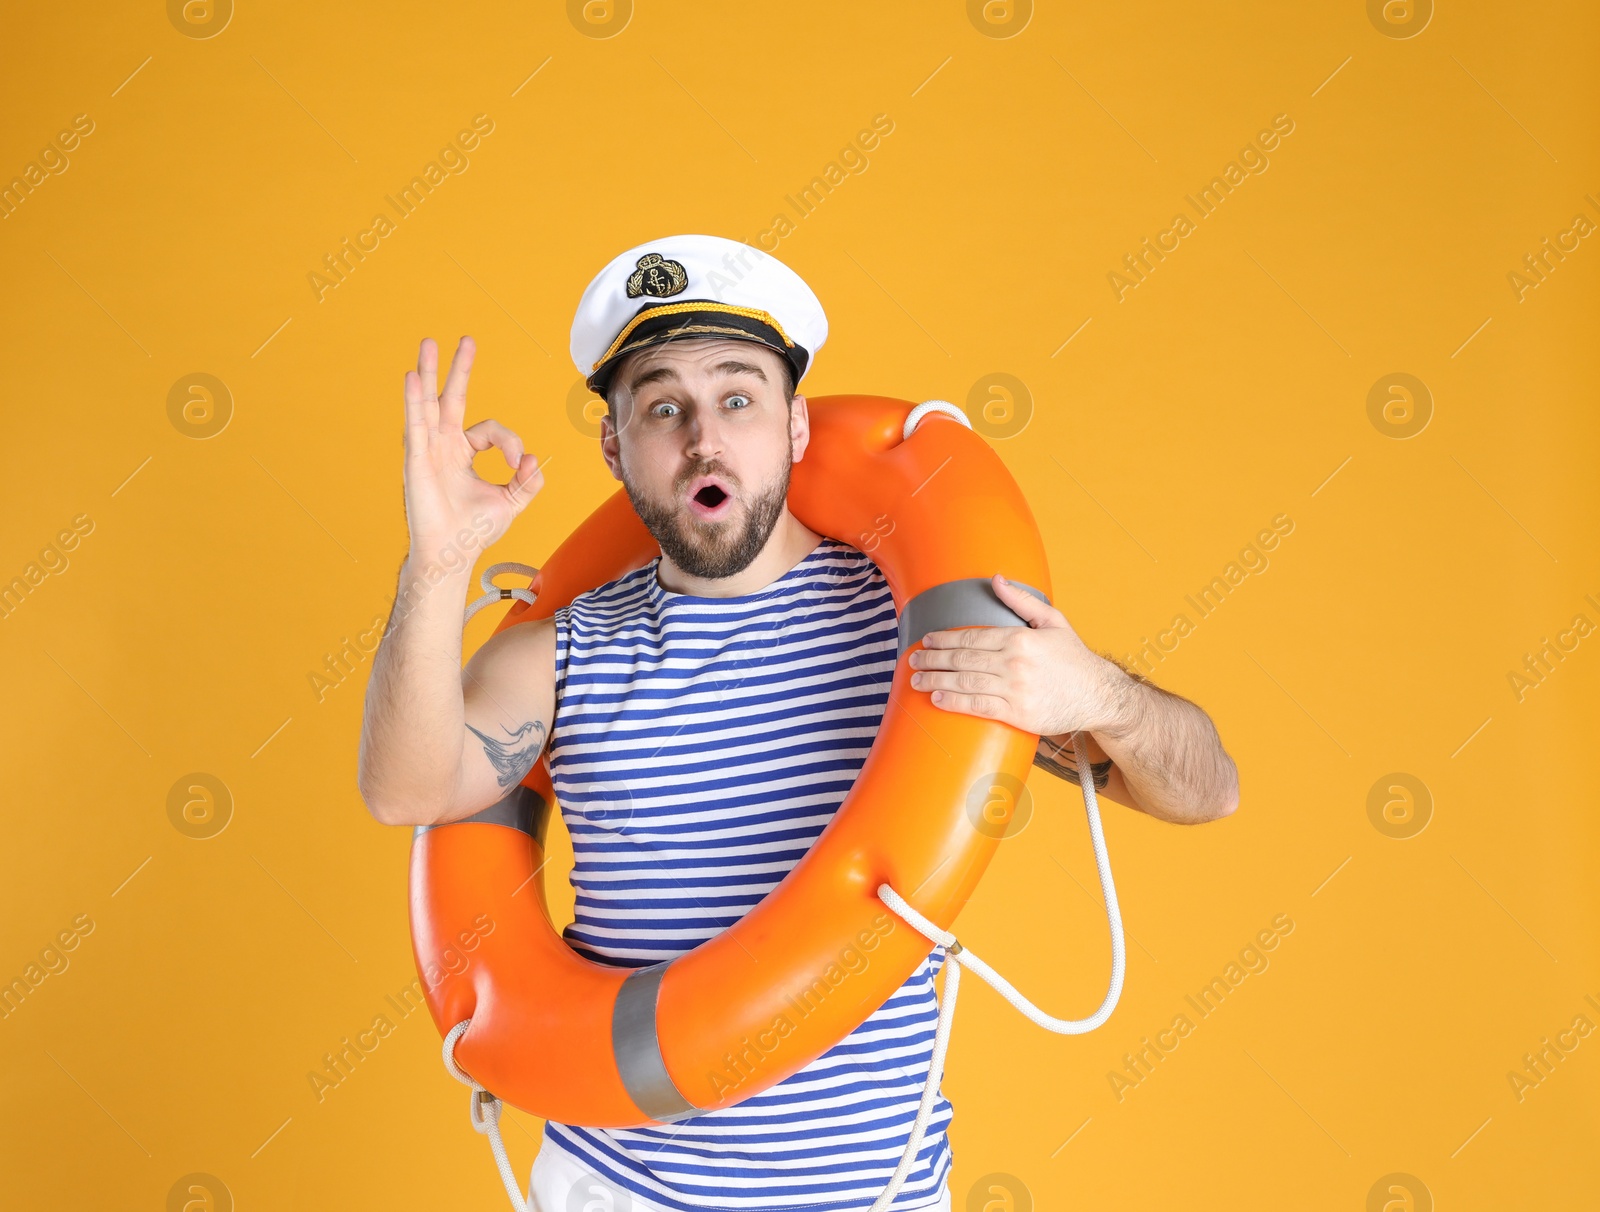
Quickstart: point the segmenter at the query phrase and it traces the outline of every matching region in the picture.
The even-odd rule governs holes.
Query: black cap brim
[[[792,371],[792,384],[798,384],[810,361],[810,352],[787,337],[767,313],[703,300],[687,300],[663,306],[642,308],[587,379],[586,386],[604,398],[617,368],[626,356],[640,349],[684,339],[728,339],[750,341],[764,345],[780,355]]]

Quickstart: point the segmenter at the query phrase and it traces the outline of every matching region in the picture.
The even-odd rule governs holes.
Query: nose
[[[724,421],[716,409],[696,406],[692,411],[686,430],[687,438],[686,457],[697,460],[710,460],[718,458],[723,454],[725,447]]]

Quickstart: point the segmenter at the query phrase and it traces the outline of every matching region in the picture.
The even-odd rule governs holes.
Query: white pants
[[[660,1206],[614,1185],[588,1169],[564,1150],[546,1141],[541,1146],[532,1166],[527,1194],[530,1212],[669,1212]],[[953,1202],[947,1183],[938,1202],[924,1206],[916,1212],[951,1212]]]

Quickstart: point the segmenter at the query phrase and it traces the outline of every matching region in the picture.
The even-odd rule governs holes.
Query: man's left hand
[[[1115,731],[1123,722],[1125,696],[1118,693],[1129,679],[1118,667],[1088,649],[1060,611],[995,574],[990,581],[999,600],[1027,622],[1027,627],[974,627],[933,631],[922,637],[924,647],[909,654],[913,689],[931,692],[933,704],[945,710],[1001,721],[1047,738],[1080,731]]]

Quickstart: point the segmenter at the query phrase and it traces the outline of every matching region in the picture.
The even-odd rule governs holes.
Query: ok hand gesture
[[[485,548],[498,539],[543,486],[542,471],[534,455],[525,452],[519,435],[490,418],[463,429],[467,384],[475,352],[473,338],[464,335],[457,347],[442,394],[437,392],[437,346],[430,337],[421,342],[417,371],[405,373],[405,440],[404,495],[413,556],[429,562],[454,546],[462,530],[471,529]],[[498,446],[514,474],[504,485],[483,480],[472,468],[473,454]],[[480,515],[488,519],[489,529],[481,534],[472,519]]]

